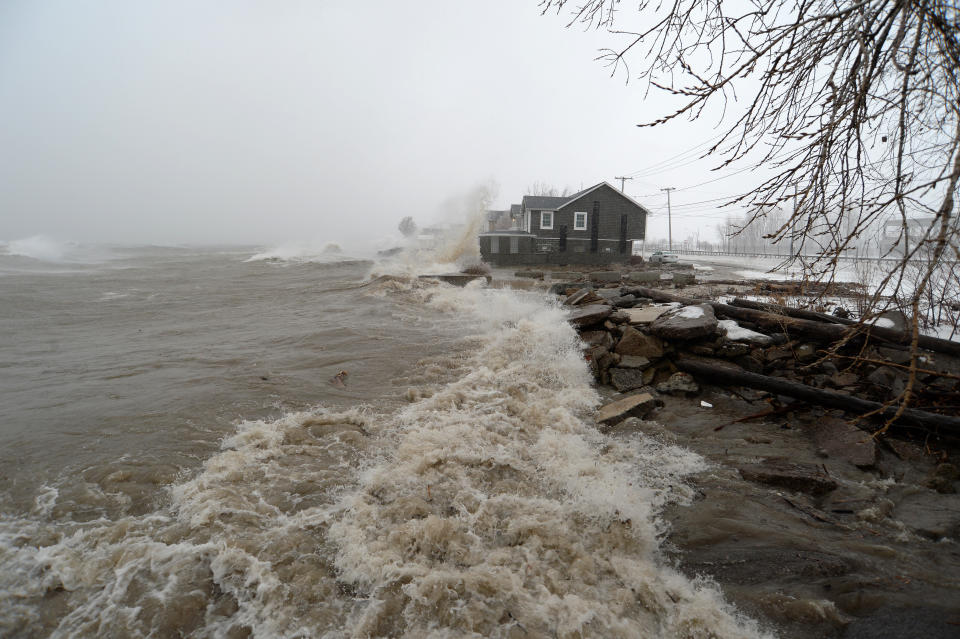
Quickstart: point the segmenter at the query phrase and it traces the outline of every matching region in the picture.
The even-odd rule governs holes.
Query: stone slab
[[[601,322],[608,317],[613,311],[613,307],[603,304],[593,304],[585,306],[579,307],[569,313],[567,319],[574,326],[579,327],[590,326]]]
[[[649,393],[644,392],[635,394],[610,403],[600,408],[596,416],[597,423],[612,426],[629,417],[644,417],[657,407],[658,401]]]
[[[646,306],[642,307],[636,307],[623,310],[630,318],[630,324],[647,324],[651,323],[665,313],[674,307],[669,306]]]
[[[663,315],[650,325],[650,330],[653,334],[668,340],[677,339],[694,339],[712,335],[717,332],[718,322],[709,303],[696,305],[685,306],[672,313]]]

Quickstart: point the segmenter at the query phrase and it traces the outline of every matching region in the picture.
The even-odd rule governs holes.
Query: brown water
[[[596,431],[589,417],[598,400],[573,331],[543,293],[469,287],[458,289],[405,277],[370,278],[371,271],[403,274],[412,268],[354,263],[245,261],[251,250],[111,249],[55,263],[0,254],[0,635],[21,637],[244,637],[490,636],[511,637],[743,637],[763,634],[724,602],[717,588],[671,569],[660,550],[662,508],[693,498],[684,478],[706,468],[701,456],[642,434],[612,440]],[[350,373],[343,388],[327,382],[340,369]]]

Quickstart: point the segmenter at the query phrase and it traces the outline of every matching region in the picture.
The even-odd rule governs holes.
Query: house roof
[[[497,221],[500,217],[509,211],[503,210],[487,210],[486,212],[488,221]]]
[[[510,212],[511,216],[515,216],[519,215],[522,211],[522,207],[521,204],[511,204],[510,208]]]
[[[650,214],[648,209],[632,198],[614,187],[614,186],[604,181],[568,196],[559,197],[539,196],[533,196],[527,195],[522,198],[523,206],[528,209],[551,210],[556,210],[575,200],[580,198],[603,186],[608,186],[627,200],[644,211],[648,215]]]
[[[532,195],[524,195],[522,201],[522,206],[527,209],[548,210],[555,210],[568,201],[569,197],[536,196]]]

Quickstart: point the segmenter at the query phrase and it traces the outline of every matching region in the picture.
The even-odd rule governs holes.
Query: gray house
[[[602,182],[580,192],[565,197],[524,196],[519,207],[519,218],[510,229],[490,230],[479,235],[481,255],[484,261],[494,265],[555,264],[604,264],[628,260],[632,252],[632,242],[644,239],[648,211],[641,205],[606,182]]]

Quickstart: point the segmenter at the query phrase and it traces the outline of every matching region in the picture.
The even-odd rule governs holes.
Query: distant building
[[[513,205],[510,210],[511,228],[489,228],[479,236],[481,254],[484,261],[494,265],[550,264],[603,264],[627,260],[631,255],[633,242],[644,239],[647,209],[606,182],[602,182],[570,196],[558,197],[524,195],[520,205]]]

